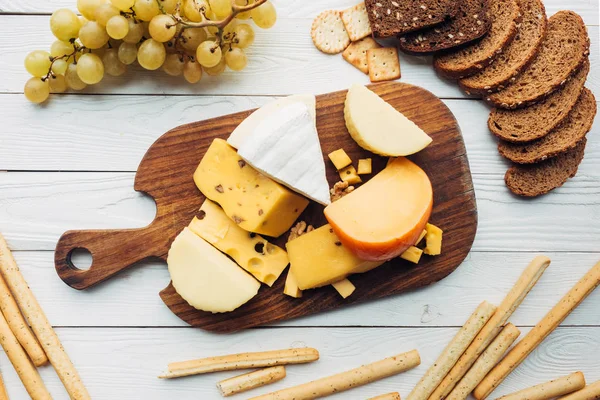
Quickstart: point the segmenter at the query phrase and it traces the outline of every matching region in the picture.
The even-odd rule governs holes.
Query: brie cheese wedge
[[[287,98],[286,102],[272,106],[265,112],[258,113],[258,119],[253,119],[240,131],[241,124],[232,135],[228,141],[238,147],[238,154],[253,167],[265,175],[301,194],[321,204],[326,205],[330,204],[329,185],[326,178],[325,164],[316,128],[315,105],[315,99],[312,95],[312,100],[306,101],[299,99]],[[249,118],[257,114],[261,109],[254,113]]]

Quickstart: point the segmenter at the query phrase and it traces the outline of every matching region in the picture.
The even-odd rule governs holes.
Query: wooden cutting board
[[[424,169],[430,177],[434,192],[434,204],[431,222],[444,229],[443,254],[437,257],[423,256],[418,266],[400,259],[395,259],[367,273],[350,277],[357,289],[349,298],[343,300],[331,286],[305,292],[301,300],[282,295],[286,272],[270,289],[264,284],[254,299],[232,313],[212,314],[194,309],[176,293],[171,284],[159,294],[171,311],[191,325],[212,331],[227,332],[308,315],[346,305],[389,296],[437,282],[455,270],[468,254],[475,236],[477,221],[476,201],[463,138],[454,116],[438,98],[424,89],[404,83],[391,82],[369,86],[372,90],[417,124],[433,138],[432,145],[410,158]],[[137,263],[154,258],[165,260],[172,240],[193,218],[204,199],[192,180],[192,174],[214,138],[226,139],[236,126],[254,110],[250,110],[181,126],[167,132],[152,145],[141,162],[135,178],[134,190],[148,194],[156,201],[157,211],[154,221],[146,227],[137,229],[68,231],[59,239],[55,253],[55,264],[58,275],[68,285],[77,289],[86,289],[111,277]],[[326,154],[342,147],[356,163],[359,158],[373,157],[374,174],[384,167],[387,159],[373,155],[360,148],[349,135],[345,126],[343,110],[346,90],[317,96],[317,126],[326,163],[328,181],[331,186],[340,179]],[[322,206],[312,203],[299,218],[317,227],[326,223]],[[79,248],[87,249],[94,259],[89,270],[80,270],[71,263],[71,252]],[[285,235],[273,242],[283,247],[287,239]]]

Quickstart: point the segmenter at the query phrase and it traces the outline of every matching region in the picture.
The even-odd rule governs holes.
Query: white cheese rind
[[[326,178],[325,165],[313,113],[309,107],[303,101],[295,101],[278,108],[276,112],[265,117],[254,127],[254,131],[244,140],[238,148],[238,154],[253,167],[272,179],[313,200],[324,205],[330,204],[329,185]]]
[[[260,283],[244,271],[230,259],[186,227],[175,239],[168,253],[167,262],[173,286],[179,295],[193,307],[200,310],[215,313],[220,313],[232,311],[249,301],[257,294],[260,287]]]

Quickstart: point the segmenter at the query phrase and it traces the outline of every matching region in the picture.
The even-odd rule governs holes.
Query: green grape
[[[206,40],[207,36],[206,31],[202,28],[187,28],[182,32],[181,37],[182,37],[181,42],[182,47],[187,51],[195,54],[196,50],[201,43]]]
[[[239,24],[234,28],[235,36],[235,40],[233,45],[240,48],[246,48],[251,45],[254,41],[255,36],[254,31],[250,25],[246,24]]]
[[[165,63],[161,66],[164,72],[171,76],[178,76],[182,74],[184,66],[184,63],[181,55],[173,53],[166,56]]]
[[[249,19],[251,18],[250,11],[243,11],[245,12],[241,12],[236,15],[236,19],[245,20]],[[246,6],[254,3],[254,1],[252,0],[235,0],[235,4],[239,6]]]
[[[26,56],[24,64],[26,69],[32,76],[36,77],[40,77],[44,76],[49,72],[51,64],[50,57],[50,53],[42,50],[36,50],[31,52]]]
[[[99,57],[102,58],[102,57],[107,49],[109,48],[105,46],[103,46],[103,47],[89,51],[94,54],[95,54]]]
[[[208,33],[214,36],[216,36],[218,31],[218,28],[214,26],[207,26],[206,29]],[[215,13],[211,11],[209,12],[207,12],[206,15],[208,20],[214,21],[218,20],[218,19]]]
[[[176,24],[175,20],[170,16],[165,14],[161,14],[156,16],[150,21],[149,28],[149,32],[151,37],[155,40],[159,42],[166,42],[172,39],[176,32]]]
[[[233,20],[223,28],[223,34],[222,32],[223,38],[224,39],[230,39],[233,35],[235,28],[237,25],[237,23]]]
[[[128,19],[128,24],[129,26],[127,35],[122,40],[127,43],[137,44],[142,38],[144,34],[144,29],[142,24],[136,22],[132,19]]]
[[[137,56],[138,62],[142,67],[148,70],[155,70],[161,67],[165,60],[166,56],[166,52],[165,48],[163,44],[153,39],[147,39],[139,47]]]
[[[111,3],[120,10],[123,11],[127,11],[131,9],[134,5],[135,4],[135,0],[111,0]]]
[[[49,85],[49,89],[51,93],[61,93],[65,92],[68,88],[68,86],[65,77],[62,75],[56,75],[58,76],[51,77],[47,80]]]
[[[129,24],[127,18],[121,15],[117,15],[110,18],[106,26],[106,31],[109,36],[114,39],[122,39],[128,34],[129,30]]]
[[[77,0],[77,7],[80,12],[86,19],[91,21],[95,19],[95,15],[96,9],[106,2],[104,0]]]
[[[108,42],[109,38],[105,28],[96,21],[89,21],[80,28],[79,34],[79,38],[82,44],[86,47],[90,49],[97,49],[103,47]]]
[[[74,46],[70,43],[65,41],[57,40],[52,43],[50,50],[50,55],[53,57],[60,57],[73,53],[74,49]],[[72,57],[68,58],[71,59]]]
[[[159,0],[160,5],[161,5],[165,12],[169,14],[173,14],[177,6],[177,4],[179,0]]]
[[[247,57],[244,51],[240,48],[232,47],[225,53],[225,57],[226,65],[231,69],[235,71],[241,71],[246,67],[247,63]]]
[[[135,5],[132,7],[135,12],[137,18],[143,21],[150,21],[152,18],[160,13],[160,10],[156,1],[157,0],[135,0]]]
[[[127,68],[125,64],[120,61],[118,57],[118,50],[113,48],[107,50],[102,58],[102,62],[104,66],[105,71],[108,75],[115,76],[119,76],[125,73]]]
[[[209,4],[212,11],[214,12],[218,19],[224,19],[231,14],[232,10],[231,0],[209,0]]]
[[[81,22],[75,13],[68,9],[59,9],[53,13],[50,19],[50,28],[55,37],[60,40],[67,41],[78,37],[78,34],[81,27]]]
[[[201,22],[204,18],[202,14],[201,10],[205,10],[207,14],[210,12],[210,8],[206,0],[183,0],[183,13],[185,14],[186,18],[193,22]]]
[[[77,64],[70,64],[65,74],[65,79],[68,87],[74,90],[82,90],[88,85],[80,79],[77,72]]]
[[[77,74],[82,81],[87,84],[95,84],[101,81],[104,75],[104,67],[101,58],[95,54],[88,53],[82,55],[79,60],[77,64]]]
[[[26,98],[30,101],[34,103],[41,103],[45,101],[49,96],[50,91],[48,81],[43,81],[39,78],[33,77],[28,80],[25,85],[24,90],[24,94]]]
[[[195,61],[189,58],[184,64],[183,71],[183,75],[186,81],[193,84],[199,82],[202,77],[202,67]]]
[[[123,64],[128,65],[132,64],[137,58],[137,54],[138,50],[135,44],[122,42],[118,49],[118,58]]]
[[[204,70],[208,75],[215,76],[222,74],[225,70],[226,66],[226,62],[224,57],[222,57],[218,64],[212,67],[204,67]]]
[[[196,57],[199,63],[203,66],[208,68],[216,66],[222,58],[222,52],[220,46],[216,45],[214,41],[210,40],[206,40],[199,45],[196,52]]]
[[[269,29],[275,24],[277,17],[275,8],[271,2],[267,1],[258,7],[251,10],[251,16],[255,24],[261,28],[265,29]]]
[[[63,75],[66,71],[68,67],[68,62],[63,59],[57,59],[52,63],[52,67],[51,68],[53,73],[57,75]]]
[[[106,26],[108,22],[111,18],[115,16],[120,15],[120,10],[111,3],[105,3],[98,7],[95,12],[95,19],[101,26]]]

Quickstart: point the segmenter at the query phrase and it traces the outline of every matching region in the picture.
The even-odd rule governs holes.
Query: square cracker
[[[372,37],[367,37],[363,39],[356,42],[352,42],[344,51],[342,54],[343,58],[348,62],[364,73],[368,74],[367,54],[367,50],[381,47]]]
[[[363,2],[341,12],[341,18],[351,41],[356,41],[372,34],[372,32],[366,8]]]
[[[380,47],[382,48],[371,49],[367,50],[367,60],[369,75],[371,82],[376,82],[392,80],[400,78],[401,74],[400,70],[400,66],[397,49],[394,47]]]

